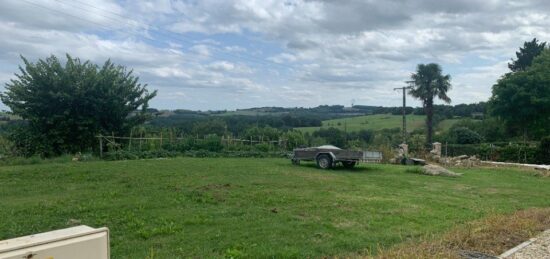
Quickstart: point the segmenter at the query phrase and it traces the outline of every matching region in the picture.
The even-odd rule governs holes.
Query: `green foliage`
[[[290,150],[307,145],[307,143],[306,139],[304,135],[301,131],[293,130],[291,130],[284,133],[283,138],[287,140],[287,148]]]
[[[481,137],[480,141],[494,142],[501,141],[509,140],[511,136],[508,136],[505,125],[502,120],[494,117],[488,117],[482,120],[462,119],[455,121],[449,129],[443,133],[442,139],[439,141],[443,142],[456,143],[461,144],[457,141],[456,136],[457,135],[453,136],[453,131],[456,131],[457,128],[466,128],[476,133]],[[468,143],[462,143],[462,144],[473,143],[480,143],[478,142],[465,141]],[[465,142],[464,140],[459,142]]]
[[[73,58],[67,55],[67,62],[63,65],[58,58],[53,56],[33,63],[22,57],[24,64],[20,69],[20,73],[6,85],[6,91],[0,95],[1,101],[10,108],[13,113],[28,121],[24,135],[29,136],[29,140],[16,139],[16,145],[25,150],[26,156],[30,153],[38,153],[44,155],[71,153],[88,150],[97,143],[95,136],[99,134],[106,134],[127,135],[129,129],[144,122],[147,117],[146,111],[149,100],[155,96],[156,92],[149,93],[146,89],[146,85],[139,84],[138,79],[123,67],[114,65],[111,61],[107,61],[101,67],[88,61],[82,62],[77,58]],[[31,148],[26,142],[36,146]]]
[[[0,159],[7,157],[13,156],[15,153],[15,148],[13,142],[9,140],[5,137],[0,135]]]
[[[497,145],[495,144],[449,144],[447,146],[443,145],[443,154],[447,153],[448,156],[453,157],[451,156],[467,155],[471,156],[474,155],[484,160],[519,163],[542,164],[544,160],[538,155],[540,152],[540,144],[538,147],[529,144],[519,143],[505,143]]]
[[[223,145],[221,143],[221,137],[218,136],[214,134],[210,134],[198,143],[198,149],[201,150],[206,150],[212,152],[218,152],[222,150],[223,149]]]
[[[550,134],[550,108],[550,70],[550,50],[544,50],[539,56],[534,59],[532,65],[525,70],[507,74],[500,79],[493,87],[490,102],[490,106],[492,114],[501,118],[505,121],[510,129],[514,130],[519,134],[524,134],[535,138],[545,136]]]
[[[539,43],[535,37],[531,42],[525,42],[523,47],[520,47],[520,50],[516,54],[517,59],[508,64],[508,66],[512,72],[524,71],[530,66],[535,58],[542,53],[546,46],[546,42]]]
[[[449,137],[449,141],[450,143],[461,144],[475,144],[480,143],[484,140],[483,139],[478,133],[466,127],[454,127],[450,130]]]
[[[494,157],[494,161],[512,162],[521,163],[538,163],[537,156],[537,147],[532,147],[521,145],[508,145],[503,147],[502,147],[495,151],[493,155]]]
[[[347,147],[347,137],[345,132],[336,128],[331,127],[327,129],[321,129],[313,133],[314,138],[315,137],[319,137],[323,138],[326,142],[325,144],[330,144],[338,147],[343,148]]]
[[[269,127],[271,126],[259,127],[255,126],[255,127],[248,128],[245,132],[243,136],[244,139],[252,139],[253,141],[264,140],[262,141],[274,140],[272,141],[278,140],[282,133],[281,131],[275,128]]]
[[[550,165],[550,136],[548,136],[543,138],[542,138],[538,147],[537,152],[538,163]]]
[[[193,134],[202,136],[206,134],[214,134],[220,136],[226,134],[227,128],[227,124],[222,120],[218,118],[216,119],[204,121],[200,121],[194,124],[192,131]]]
[[[426,138],[427,144],[431,144],[433,136],[433,127],[434,123],[433,119],[434,111],[433,112],[434,98],[436,97],[447,103],[451,103],[451,99],[447,95],[447,91],[451,89],[451,85],[450,81],[451,79],[450,75],[443,75],[440,65],[433,63],[428,64],[419,64],[417,67],[417,71],[411,75],[411,83],[413,84],[413,88],[409,92],[410,95],[421,100],[426,113],[427,136]]]
[[[425,135],[417,134],[412,134],[408,139],[408,143],[410,152],[414,153],[418,153],[420,154],[425,152],[426,150],[426,140]]]
[[[239,151],[224,150],[215,152],[202,149],[198,150],[177,151],[171,150],[160,150],[138,151],[119,150],[115,151],[111,151],[104,153],[103,159],[108,161],[123,160],[130,160],[149,159],[162,158],[185,157],[210,158],[244,158],[248,157],[259,158],[286,158],[289,153],[282,151],[271,151],[264,148],[255,148],[257,147],[246,150],[237,150]],[[263,150],[257,150],[259,149],[265,149]],[[28,162],[22,164],[28,164]]]

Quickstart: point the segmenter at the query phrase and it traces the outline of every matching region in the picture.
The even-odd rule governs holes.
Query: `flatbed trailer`
[[[356,164],[362,160],[364,155],[363,151],[344,150],[334,146],[326,145],[326,146],[303,148],[294,149],[291,159],[292,163],[296,165],[300,165],[300,161],[315,161],[318,167],[324,169],[328,169],[334,167],[340,163],[347,168],[353,168]]]

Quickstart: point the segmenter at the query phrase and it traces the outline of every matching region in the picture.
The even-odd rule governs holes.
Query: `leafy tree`
[[[442,70],[439,64],[431,63],[429,64],[419,64],[417,67],[417,71],[411,75],[411,82],[413,87],[409,92],[412,96],[421,100],[427,117],[426,121],[427,129],[427,135],[426,140],[428,145],[432,144],[433,134],[434,97],[436,97],[447,103],[451,103],[451,99],[446,94],[451,87],[450,79],[451,80],[450,75],[442,75]]]
[[[541,137],[549,134],[550,116],[550,50],[545,50],[539,56],[534,59],[532,65],[525,70],[514,73],[509,73],[499,79],[493,87],[490,102],[491,113],[505,121],[510,129],[520,132],[527,136]]]
[[[281,135],[281,133],[278,129],[267,126],[263,127],[258,127],[254,126],[246,130],[243,137],[246,139],[259,140],[270,141],[278,140]]]
[[[194,124],[192,131],[193,134],[196,135],[202,136],[210,134],[214,134],[218,136],[221,136],[225,134],[227,130],[227,125],[224,120],[218,119],[211,119],[213,120],[201,121],[200,121]]]
[[[529,42],[525,42],[523,47],[520,47],[520,50],[516,54],[517,60],[512,59],[512,63],[509,63],[508,66],[512,72],[524,71],[531,65],[533,61],[536,56],[540,55],[545,48],[546,42],[539,43],[536,38]]]
[[[35,152],[50,155],[72,152],[84,151],[92,147],[97,143],[96,134],[125,134],[133,127],[144,122],[148,117],[146,111],[149,101],[156,95],[156,91],[151,93],[147,92],[146,85],[138,84],[138,78],[124,67],[115,65],[109,59],[101,67],[88,61],[83,62],[79,59],[67,55],[67,60],[63,66],[58,57],[52,56],[33,64],[23,57],[24,66],[20,67],[20,74],[15,74],[16,78],[6,84],[6,91],[0,94],[1,101],[11,109],[12,113],[29,122],[24,130],[25,134],[15,135],[32,136],[29,140],[33,146],[42,147]]]
[[[483,140],[482,136],[476,132],[468,128],[464,127],[455,127],[453,128],[452,128],[449,134],[449,139],[451,143],[462,144],[477,144],[482,142]]]
[[[288,130],[283,136],[287,141],[287,148],[291,150],[299,147],[304,146],[307,144],[306,139],[302,133],[301,131],[295,130]]]

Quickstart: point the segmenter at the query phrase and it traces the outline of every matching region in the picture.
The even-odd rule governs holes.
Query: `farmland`
[[[409,240],[418,240],[426,236],[442,234],[453,227],[495,213],[508,213],[522,208],[550,206],[550,179],[537,177],[525,172],[509,169],[455,169],[465,174],[459,178],[433,177],[408,173],[405,167],[389,165],[363,165],[354,169],[318,170],[311,163],[293,167],[286,159],[177,158],[170,159],[105,162],[72,162],[0,167],[0,239],[57,229],[76,224],[83,224],[95,227],[106,226],[111,229],[111,249],[113,258],[239,257],[307,257],[360,255]]]
[[[370,130],[377,130],[397,128],[402,128],[402,115],[380,114],[375,115],[369,115],[326,120],[322,122],[322,127],[305,127],[295,128],[298,130],[311,133],[322,128],[327,128],[332,127],[351,132],[356,132],[363,129]],[[425,115],[407,115],[407,130],[411,131],[425,127]],[[437,130],[440,131],[448,130],[451,126],[461,119],[446,119],[437,124]]]
[[[321,128],[326,128],[333,127],[350,132],[357,131],[364,129],[376,130],[396,128],[401,128],[402,124],[402,115],[380,114],[376,115],[370,115],[351,117],[328,120],[322,121],[322,127],[308,127],[296,128],[304,132],[312,132]],[[409,131],[411,131],[423,127],[425,122],[425,116],[421,115],[407,115],[407,126]]]

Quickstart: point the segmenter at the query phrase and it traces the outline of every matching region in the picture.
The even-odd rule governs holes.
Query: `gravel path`
[[[539,258],[550,259],[550,229],[545,231],[541,235],[537,236],[535,241],[507,257],[503,258],[512,259],[524,259]]]

